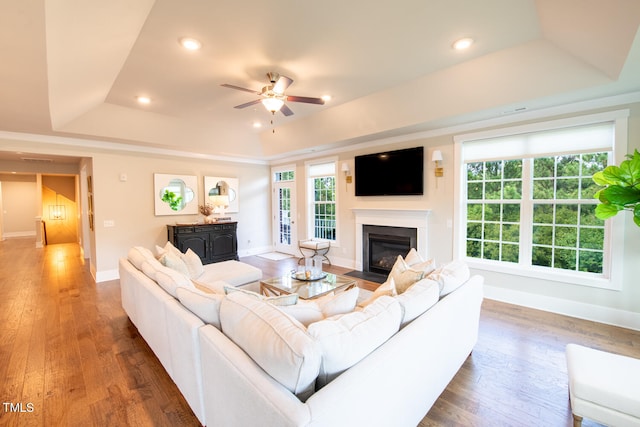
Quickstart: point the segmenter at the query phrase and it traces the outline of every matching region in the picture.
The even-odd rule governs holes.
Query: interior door
[[[296,221],[297,217],[296,210],[296,201],[295,168],[285,170],[278,170],[273,172],[273,216],[273,238],[275,251],[295,255],[297,250],[297,228]]]

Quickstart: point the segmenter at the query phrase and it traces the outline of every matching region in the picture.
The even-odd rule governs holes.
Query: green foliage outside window
[[[482,259],[525,264],[559,269],[597,273],[603,273],[604,233],[604,223],[594,216],[595,204],[590,201],[598,189],[592,179],[592,175],[605,169],[608,157],[607,153],[582,154],[553,156],[531,159],[479,162],[467,163],[467,256]],[[522,197],[533,198],[532,212],[524,217],[532,217],[532,223],[521,224]],[[524,167],[532,175],[531,194],[523,195],[522,179]],[[531,246],[531,260],[519,260],[520,247],[523,243]],[[530,240],[522,242],[523,225],[530,228]]]

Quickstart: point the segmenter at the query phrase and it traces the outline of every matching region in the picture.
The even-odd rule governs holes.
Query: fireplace
[[[363,250],[363,271],[366,272],[382,274],[386,275],[390,272],[396,260],[398,255],[406,256],[410,249],[416,247],[417,237],[417,228],[370,225],[363,225],[363,242],[362,246]]]

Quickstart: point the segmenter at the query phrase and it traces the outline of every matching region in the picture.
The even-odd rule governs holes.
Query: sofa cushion
[[[346,370],[361,360],[386,341],[399,330],[401,318],[401,309],[397,299],[387,296],[382,296],[362,310],[329,318],[309,325],[308,332],[319,343],[322,354],[322,361],[316,386],[322,387]]]
[[[153,254],[149,249],[139,246],[130,248],[128,252],[127,258],[138,270],[142,271],[142,266],[143,262],[152,259],[156,260]]]
[[[196,279],[202,283],[212,283],[219,280],[225,281],[232,286],[239,286],[262,279],[262,270],[248,264],[233,260],[220,262],[208,264],[204,266],[204,273]]]
[[[204,322],[212,325],[219,329],[221,328],[220,323],[220,306],[224,296],[220,294],[203,292],[197,289],[191,289],[184,287],[177,287],[176,293],[179,300],[185,307],[197,316]]]
[[[233,292],[225,297],[221,303],[220,316],[222,331],[243,350],[272,377],[302,400],[306,400],[313,392],[315,381],[320,369],[321,355],[317,342],[307,333],[306,329],[301,323],[284,313],[279,308],[241,292]]]
[[[390,296],[396,296],[397,292],[394,281],[393,277],[389,277],[385,282],[376,288],[376,289],[369,298],[365,300],[358,304],[358,308],[364,308],[372,303],[378,298],[385,295]]]
[[[437,282],[429,279],[422,279],[411,286],[403,293],[396,297],[402,309],[402,314],[401,327],[403,327],[426,311],[439,301],[439,286]]]
[[[194,289],[194,287],[190,279],[186,276],[170,268],[163,266],[155,272],[156,281],[164,290],[175,298],[177,298],[176,288],[183,287]]]
[[[438,283],[440,290],[440,297],[444,296],[452,292],[466,282],[470,277],[470,271],[467,264],[463,261],[459,260],[454,260],[440,267],[428,275],[428,278]]]

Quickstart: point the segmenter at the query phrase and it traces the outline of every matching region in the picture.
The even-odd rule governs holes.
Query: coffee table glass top
[[[325,278],[313,281],[305,281],[292,278],[290,274],[261,281],[261,292],[264,294],[278,295],[279,294],[298,294],[301,299],[311,299],[316,298],[334,291],[349,288],[356,285],[356,280],[350,277],[327,273]]]

